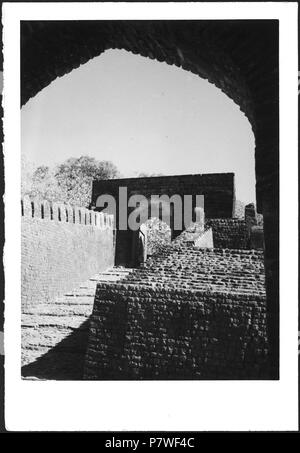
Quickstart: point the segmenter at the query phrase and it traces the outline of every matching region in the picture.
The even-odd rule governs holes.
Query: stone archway
[[[166,210],[171,209],[170,213],[165,213],[171,229],[172,240],[184,230],[183,223],[184,217],[183,206],[186,195],[191,197],[191,215],[195,218],[195,207],[201,207],[201,199],[198,199],[198,195],[203,196],[205,214],[207,218],[229,218],[233,216],[235,198],[234,173],[212,173],[204,174],[127,178],[107,180],[93,180],[91,208],[99,210],[106,208],[106,194],[113,198],[115,207],[116,229],[116,265],[132,266],[132,250],[134,238],[132,229],[127,227],[130,216],[130,209],[126,208],[131,197],[141,196],[147,201],[142,210],[143,217],[149,218],[164,205]],[[176,210],[180,217],[178,226],[172,225],[178,218],[173,216],[175,202],[177,206]],[[159,212],[158,217],[162,220],[163,212]],[[98,203],[103,196],[102,202]],[[131,211],[136,210],[131,207]]]
[[[264,216],[268,329],[272,367],[271,374],[272,378],[278,378],[279,368],[279,298],[278,294],[279,270],[279,246],[278,242],[279,228],[279,148],[278,29],[278,21],[273,20],[249,21],[225,21],[25,21],[21,23],[22,48],[21,53],[21,70],[22,76],[21,99],[22,106],[57,77],[64,75],[108,49],[115,48],[122,49],[170,64],[174,64],[207,79],[231,98],[240,108],[250,121],[255,136],[256,186],[257,209]]]
[[[160,252],[161,248],[162,248],[166,245],[171,244],[172,240],[172,234],[170,226],[165,222],[157,217],[152,217],[146,221],[141,227],[146,231],[146,254],[145,258],[147,259]]]
[[[146,262],[148,251],[148,237],[147,224],[149,220],[155,218],[160,222],[164,223],[169,230],[170,236],[170,243],[179,233],[175,227],[176,227],[174,219],[174,205],[171,200],[154,200],[149,199],[145,199],[145,203],[134,209],[133,209],[138,216],[140,224],[139,228],[135,231],[131,231],[131,248],[130,265],[134,267],[139,267],[141,263]]]

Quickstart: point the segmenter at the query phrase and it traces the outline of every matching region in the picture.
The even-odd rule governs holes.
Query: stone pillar
[[[274,174],[267,179],[257,181],[257,191],[258,195],[264,222],[265,256],[266,291],[267,297],[266,305],[267,311],[267,330],[269,346],[269,358],[270,368],[269,373],[271,379],[279,379],[279,179],[278,174]]]
[[[249,230],[252,228],[250,227],[257,225],[257,215],[255,205],[252,203],[251,203],[245,206],[245,220]]]
[[[51,210],[50,203],[46,200],[44,200],[43,203],[43,218],[49,220],[51,220]]]

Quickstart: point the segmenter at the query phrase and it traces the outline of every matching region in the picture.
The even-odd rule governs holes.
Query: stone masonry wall
[[[144,288],[132,285],[112,285],[107,287],[98,285],[93,313],[90,326],[90,337],[85,370],[85,378],[94,379],[255,379],[264,377],[267,351],[265,335],[265,300],[262,296],[235,294],[200,292],[185,290]]]
[[[22,305],[27,306],[41,303],[72,289],[95,273],[114,265],[113,226],[113,220],[112,216],[97,213],[81,208],[74,208],[64,205],[50,205],[46,202],[32,202],[25,198],[22,202]]]
[[[94,180],[92,190],[92,199],[91,206],[100,211],[103,207],[98,199],[102,195],[108,195],[113,196],[116,201],[116,226],[117,230],[116,239],[116,264],[124,266],[132,266],[132,231],[118,229],[119,223],[119,203],[126,202],[126,204],[132,195],[143,195],[148,201],[148,214],[151,218],[151,197],[155,196],[158,197],[163,196],[171,197],[178,194],[183,201],[186,195],[192,196],[192,208],[197,210],[197,195],[203,196],[205,217],[209,219],[214,218],[232,218],[235,198],[234,173],[212,173],[208,174],[181,175],[133,178],[129,178],[106,180]],[[172,233],[181,234],[177,227],[175,231],[172,219],[170,219],[170,226]],[[125,189],[120,196],[120,187]],[[124,204],[122,206],[122,213],[124,210]],[[194,210],[195,218],[192,220],[196,220],[196,214]],[[125,213],[125,221],[127,220]]]
[[[210,219],[206,221],[206,225],[211,227],[213,232],[213,239],[214,247],[218,248],[239,249],[248,249],[250,245],[249,244],[249,235],[246,223],[244,220],[236,219]]]
[[[98,284],[96,292],[93,313],[91,317],[89,341],[85,364],[85,379],[260,379],[267,376],[266,302],[265,295],[263,253],[258,251],[239,250],[199,249],[193,246],[174,243],[166,247],[118,284]]]
[[[208,174],[180,175],[150,177],[130,178],[107,180],[94,180],[92,192],[92,205],[96,206],[98,196],[104,194],[110,194],[114,196],[117,201],[119,198],[119,187],[127,187],[128,198],[133,194],[140,194],[150,199],[151,195],[167,195],[170,197],[175,194],[179,195],[183,198],[184,195],[204,195],[204,209],[206,218],[213,218],[217,217],[224,218],[231,218],[233,214],[235,194],[234,181],[234,173],[212,173]]]

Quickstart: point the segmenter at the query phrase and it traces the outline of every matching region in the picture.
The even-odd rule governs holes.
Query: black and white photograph
[[[278,379],[278,21],[21,21],[22,277],[22,376],[28,378],[59,379]],[[269,279],[266,283],[266,267],[269,267]]]
[[[16,308],[20,342],[14,367],[23,389],[36,387],[41,392],[47,382],[86,385],[92,380],[100,392],[120,388],[140,392],[139,381],[148,389],[160,386],[160,394],[181,388],[202,388],[206,385],[230,385],[230,392],[244,392],[238,385],[275,385],[288,381],[285,367],[289,340],[280,326],[289,324],[289,318],[281,305],[290,305],[290,330],[297,342],[297,303],[296,292],[286,301],[285,283],[281,284],[280,255],[287,271],[289,255],[291,281],[298,272],[293,252],[281,252],[280,245],[288,243],[297,255],[297,238],[292,220],[281,243],[281,215],[291,209],[280,191],[285,184],[281,178],[281,156],[291,153],[287,160],[292,164],[295,149],[293,141],[289,151],[284,138],[294,139],[296,111],[292,108],[290,129],[282,127],[281,94],[280,25],[288,23],[271,14],[230,16],[191,14],[187,16],[122,14],[112,17],[99,13],[91,17],[66,15],[73,3],[61,14],[19,14],[19,39],[13,44],[19,53],[19,86],[11,96],[19,104],[15,176],[7,173],[14,168],[11,156],[6,168],[7,192],[14,185],[14,215],[18,216],[16,245],[20,258],[14,286],[20,302]],[[298,343],[289,352],[295,370]],[[290,176],[291,192],[298,185],[292,169]],[[5,158],[13,147],[8,130]],[[290,376],[290,391],[295,390],[297,375]],[[7,271],[14,269],[11,255],[7,253]],[[10,38],[4,34],[4,64],[6,43]]]

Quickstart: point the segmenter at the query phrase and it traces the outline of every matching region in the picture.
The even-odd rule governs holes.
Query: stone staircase
[[[96,287],[98,283],[115,283],[127,278],[133,269],[116,267],[93,276],[77,288],[56,299],[22,308],[22,378],[33,379],[82,379],[84,354],[85,354],[88,334],[89,318],[92,312]]]
[[[265,281],[264,256],[262,251],[250,250],[218,249],[202,249],[186,245],[179,245],[174,243],[164,247],[164,251],[161,251],[146,261],[140,268],[129,274],[126,279],[126,283],[160,288],[177,288],[193,290],[200,290],[218,292],[228,292],[232,293],[265,295]]]
[[[174,241],[162,248],[142,265],[120,281],[105,283],[97,287],[94,307],[90,322],[90,333],[84,368],[84,377],[89,380],[168,379],[257,379],[267,375],[266,299],[265,284],[264,255],[262,251],[250,250],[198,248],[187,241],[180,243]]]
[[[165,246],[138,268],[134,269],[116,267],[93,276],[77,288],[54,300],[22,308],[22,377],[28,379],[82,380],[84,375],[84,362],[88,338],[90,319],[93,310],[96,288],[100,282],[97,295],[103,306],[114,304],[115,297],[121,298],[127,294],[132,298],[140,297],[141,292],[145,293],[150,302],[154,296],[160,300],[168,292],[179,290],[188,292],[191,296],[196,293],[218,295],[226,301],[226,294],[245,304],[254,297],[265,298],[264,252],[253,250],[215,249],[202,249],[186,243],[182,244],[174,242]],[[122,318],[122,306],[118,311]]]

